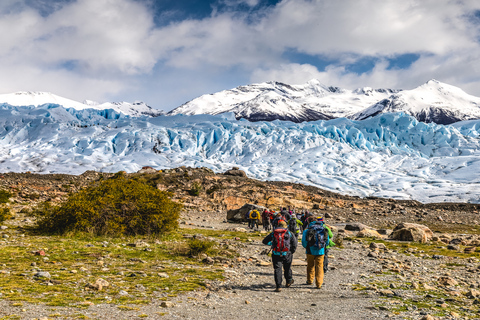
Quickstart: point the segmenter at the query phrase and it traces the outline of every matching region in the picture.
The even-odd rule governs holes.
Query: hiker
[[[301,221],[294,215],[293,214],[288,222],[288,227],[289,231],[291,231],[298,241],[298,238],[300,233],[300,229],[301,229],[303,225]]]
[[[305,231],[308,227],[308,218],[313,216],[313,213],[308,213],[308,211],[305,215],[303,223],[303,228]]]
[[[282,268],[283,266],[283,271],[286,282],[286,288],[290,287],[294,282],[291,266],[293,259],[293,255],[297,248],[298,242],[295,237],[287,228],[287,223],[284,221],[279,221],[278,226],[274,231],[265,237],[262,242],[266,245],[271,245],[272,249],[272,261],[274,269],[274,276],[276,287],[275,292],[280,292],[282,283]]]
[[[290,219],[290,215],[287,210],[288,209],[284,207],[280,212],[281,216],[282,216],[284,221],[289,221]]]
[[[276,214],[274,219],[272,223],[273,230],[275,230],[278,226],[279,221],[282,221],[286,222],[286,221],[282,215],[281,212]]]
[[[302,246],[306,248],[307,260],[307,285],[312,285],[315,278],[316,289],[320,289],[323,284],[324,274],[324,266],[325,250],[327,246],[330,247],[336,244],[331,241],[333,234],[330,229],[324,224],[322,216],[316,218],[312,216],[307,219],[308,227],[303,233],[302,238]]]
[[[265,231],[269,231],[270,229],[270,217],[271,213],[266,207],[262,213],[262,220],[263,226]]]
[[[249,228],[252,229],[256,226],[257,230],[258,228],[258,221],[260,218],[260,214],[257,209],[252,209],[249,213]]]

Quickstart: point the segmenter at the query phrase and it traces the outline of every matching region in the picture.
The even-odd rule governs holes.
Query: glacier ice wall
[[[480,160],[480,121],[467,121],[448,126],[422,123],[404,114],[384,114],[362,121],[343,119],[300,123],[282,122],[251,122],[235,119],[233,115],[213,116],[163,116],[155,118],[131,118],[111,110],[85,110],[65,109],[57,105],[45,105],[37,108],[0,105],[0,171],[51,173],[55,172],[79,174],[87,170],[114,172],[122,170],[133,172],[147,165],[158,169],[182,166],[209,167],[219,173],[235,165],[245,170],[250,177],[266,180],[282,180],[314,185],[330,190],[353,195],[391,197],[402,199],[414,199],[424,202],[454,201],[479,202]]]

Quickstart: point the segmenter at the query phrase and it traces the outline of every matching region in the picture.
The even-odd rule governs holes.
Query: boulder
[[[375,230],[371,229],[363,229],[356,234],[356,237],[364,238],[368,238],[370,237],[374,238],[381,239],[384,237]]]
[[[394,240],[405,241],[412,241],[416,242],[425,243],[430,240],[433,236],[433,232],[427,227],[423,225],[410,223],[400,223],[395,227],[393,231],[390,235],[390,239]]]
[[[360,231],[368,228],[367,226],[361,223],[356,222],[354,223],[347,223],[345,226],[345,230],[354,231]]]
[[[224,172],[224,175],[236,176],[243,177],[247,177],[246,173],[242,170],[241,170],[237,167],[233,167],[233,168]]]
[[[242,221],[246,221],[245,216],[250,210],[256,209],[259,211],[260,215],[266,207],[256,205],[254,204],[246,204],[241,207],[242,208],[230,210],[227,211],[227,220],[231,220],[237,222]]]

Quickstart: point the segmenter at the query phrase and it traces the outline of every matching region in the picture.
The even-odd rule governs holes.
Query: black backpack
[[[297,224],[297,220],[292,216],[293,217],[289,220],[288,229],[293,233],[297,233],[298,228]]]

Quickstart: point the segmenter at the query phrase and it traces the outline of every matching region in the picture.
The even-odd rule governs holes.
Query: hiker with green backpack
[[[304,230],[302,237],[302,246],[306,248],[307,260],[307,285],[313,284],[314,279],[317,289],[320,289],[323,284],[324,276],[324,261],[326,250],[335,245],[332,240],[333,234],[329,227],[325,224],[322,217],[315,218],[312,216],[307,219],[308,224],[308,228]]]
[[[280,220],[276,229],[262,240],[263,244],[272,246],[272,261],[274,269],[274,276],[276,287],[275,292],[280,292],[282,283],[282,267],[286,283],[286,288],[290,287],[294,282],[293,277],[293,273],[291,269],[291,265],[293,260],[293,255],[297,249],[298,241],[294,235],[287,229],[287,222]]]
[[[290,219],[288,222],[288,227],[289,231],[291,231],[298,241],[298,236],[299,238],[300,231],[303,225],[302,221],[297,218],[295,214],[292,214]]]

